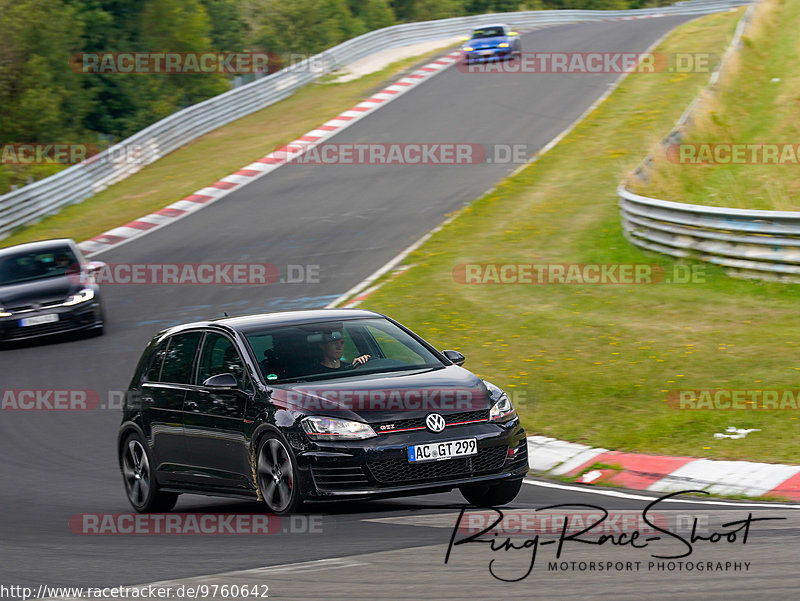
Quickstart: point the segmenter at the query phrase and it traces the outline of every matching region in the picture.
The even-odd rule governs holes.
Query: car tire
[[[505,480],[495,484],[487,483],[479,483],[463,485],[460,488],[461,493],[470,504],[480,507],[494,507],[507,504],[514,500],[517,496],[521,488],[522,482],[521,478],[510,480]]]
[[[297,463],[289,446],[278,434],[268,433],[260,440],[257,449],[255,460],[257,486],[261,496],[271,513],[282,515],[290,514],[298,509],[302,502],[302,498],[297,483]]]
[[[127,498],[134,509],[139,513],[160,512],[170,511],[175,505],[179,494],[161,491],[157,483],[152,469],[153,463],[146,444],[138,433],[130,433],[120,449],[120,464]]]

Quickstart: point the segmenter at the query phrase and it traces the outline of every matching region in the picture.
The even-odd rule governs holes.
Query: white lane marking
[[[279,572],[310,572],[327,570],[332,569],[341,569],[367,565],[365,562],[358,562],[341,558],[327,559],[274,566],[263,567],[248,571],[249,573],[258,574],[271,574]]]
[[[447,218],[447,219],[434,229],[429,231],[376,271],[366,278],[328,304],[325,308],[334,308],[362,291],[383,275],[391,270],[401,262],[411,253],[424,243],[434,234],[451,222],[455,218],[456,214]]]
[[[614,490],[592,489],[560,483],[531,480],[526,478],[523,483],[530,485],[560,490],[627,499],[652,501],[658,498],[657,494],[650,496],[623,492]],[[661,502],[666,503],[712,505],[735,507],[760,507],[778,509],[800,509],[800,504],[787,504],[776,502],[772,503],[762,502],[743,502],[703,499],[694,500],[670,498]]]

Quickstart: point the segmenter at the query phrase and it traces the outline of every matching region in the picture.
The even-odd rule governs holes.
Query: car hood
[[[489,38],[481,38],[469,40],[465,45],[476,49],[497,47],[500,43],[509,43],[509,38],[506,36],[497,36]]]
[[[280,385],[273,390],[272,401],[280,407],[308,415],[322,415],[375,423],[419,418],[435,412],[444,414],[488,410],[491,405],[488,391],[482,380],[467,370],[457,366],[448,366],[441,369],[390,374],[374,374],[322,381]]]
[[[29,305],[35,303],[49,303],[63,301],[70,295],[79,291],[82,287],[81,283],[76,282],[74,277],[61,276],[0,286],[0,307],[7,308]]]

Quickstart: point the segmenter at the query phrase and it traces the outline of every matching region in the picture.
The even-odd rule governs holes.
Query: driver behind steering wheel
[[[371,359],[371,355],[365,354],[357,357],[349,364],[341,360],[344,350],[344,337],[341,331],[336,330],[322,333],[322,341],[317,343],[317,346],[321,352],[322,358],[318,366],[322,372],[337,371],[357,368],[366,363]]]

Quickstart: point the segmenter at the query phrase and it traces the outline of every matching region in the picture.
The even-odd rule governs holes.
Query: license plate
[[[484,50],[479,52],[480,55],[484,55],[484,56],[493,54],[494,51],[490,50]]]
[[[408,461],[414,463],[428,461],[444,460],[459,457],[478,455],[476,438],[466,439],[410,446],[408,449]]]
[[[58,314],[47,314],[43,315],[20,319],[19,323],[21,327],[32,326],[55,322],[59,320]]]

